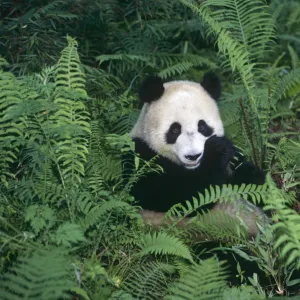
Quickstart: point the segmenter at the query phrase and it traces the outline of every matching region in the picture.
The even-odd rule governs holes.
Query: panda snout
[[[185,155],[185,158],[192,161],[196,161],[201,155],[203,153],[198,153],[200,154],[192,155]]]

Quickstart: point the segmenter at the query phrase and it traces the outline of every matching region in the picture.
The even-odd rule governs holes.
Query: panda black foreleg
[[[241,165],[236,168],[232,177],[231,182],[233,184],[241,185],[242,184],[252,184],[261,185],[265,183],[265,175],[263,171],[257,167],[252,163],[248,161],[244,161]]]
[[[246,161],[244,156],[238,154],[238,152],[236,148],[230,140],[223,136],[224,137],[211,136],[207,141],[205,147],[205,155],[204,161],[207,167],[216,169],[225,175],[225,177],[229,175],[229,171],[228,167],[231,160],[232,161],[234,156],[238,156],[238,162],[234,164],[238,166],[231,171],[230,178],[228,177],[229,182],[228,183],[240,185],[244,183],[245,184],[255,184],[260,185],[264,184],[265,180],[265,176],[264,172],[253,164],[252,162]]]
[[[221,185],[228,182],[230,173],[228,168],[229,162],[233,159],[235,151],[233,145],[231,141],[225,137],[219,137],[214,135],[207,140],[205,146],[203,161],[201,168],[212,178],[211,184]]]

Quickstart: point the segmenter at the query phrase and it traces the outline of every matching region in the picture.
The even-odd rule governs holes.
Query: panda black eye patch
[[[181,133],[181,125],[177,122],[173,122],[170,127],[166,134],[166,142],[169,144],[174,144],[176,141],[178,137]]]
[[[205,136],[206,137],[207,137],[211,136],[214,131],[204,120],[200,120],[198,123],[198,132]]]

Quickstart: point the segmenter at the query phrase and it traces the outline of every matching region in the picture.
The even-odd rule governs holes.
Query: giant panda
[[[221,84],[219,78],[213,73],[206,73],[200,83],[188,81],[173,81],[164,83],[160,77],[150,76],[143,81],[139,91],[139,97],[143,104],[139,117],[130,134],[135,144],[135,151],[142,159],[148,161],[157,156],[156,162],[165,170],[162,174],[155,172],[148,174],[140,179],[132,188],[131,193],[138,202],[138,205],[142,208],[141,215],[144,221],[155,227],[161,225],[165,213],[174,205],[179,203],[183,204],[212,186],[227,184],[247,184],[251,183],[260,185],[264,183],[264,173],[249,162],[243,160],[236,170],[230,166],[237,152],[231,141],[224,136],[224,129],[217,104],[221,94]],[[256,222],[263,214],[261,209],[243,200],[239,200],[234,204],[218,203],[212,207],[212,211],[222,211],[237,219],[237,211],[247,228],[250,236],[255,236],[258,230]],[[188,222],[179,222],[184,227]]]

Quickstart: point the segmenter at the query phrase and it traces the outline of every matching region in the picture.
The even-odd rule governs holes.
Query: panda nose
[[[201,153],[194,155],[186,155],[185,158],[189,160],[194,161],[198,159],[201,155]]]

